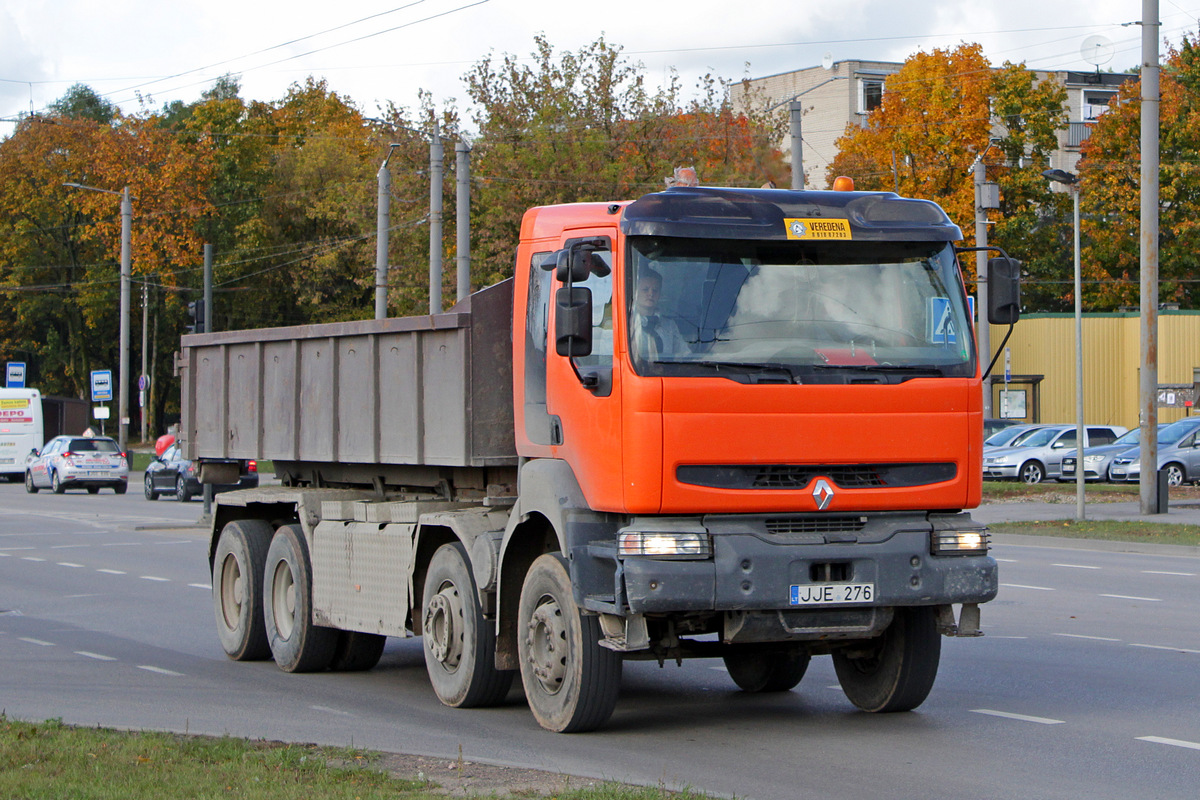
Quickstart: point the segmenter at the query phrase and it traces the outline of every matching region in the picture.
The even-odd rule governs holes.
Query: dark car
[[[157,500],[160,494],[170,494],[183,503],[202,493],[197,464],[183,457],[180,445],[172,445],[150,463],[144,474],[144,493],[147,500]],[[260,484],[255,460],[247,460],[242,463],[238,483],[213,485],[213,494],[236,489],[255,488]]]

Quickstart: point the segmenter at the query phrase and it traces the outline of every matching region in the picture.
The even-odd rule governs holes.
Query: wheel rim
[[[1022,476],[1025,482],[1029,484],[1035,484],[1041,482],[1041,473],[1040,468],[1033,464],[1025,466],[1022,471]]]
[[[150,496],[153,492],[152,478],[148,473],[144,479],[144,488],[146,496]]]
[[[25,476],[25,480],[26,488],[30,489],[34,486],[31,473],[27,472]]]
[[[185,484],[183,478],[179,477],[176,484],[176,493],[177,497],[181,499],[185,496],[186,490]]]
[[[558,601],[550,596],[543,596],[530,618],[526,640],[532,672],[545,692],[551,695],[556,694],[562,687],[566,675],[567,635],[566,622]]]
[[[463,618],[463,603],[456,586],[450,582],[445,582],[439,588],[438,593],[431,598],[425,612],[423,624],[423,636],[427,637],[431,655],[449,671],[455,671],[461,662],[463,654],[464,630],[461,622]]]
[[[239,623],[245,593],[245,583],[243,574],[239,563],[233,554],[228,554],[221,565],[220,584],[220,591],[222,615],[227,627],[231,629],[236,629]]]
[[[1171,465],[1167,471],[1167,481],[1169,486],[1174,487],[1182,485],[1183,481],[1183,474],[1181,469],[1177,466]]]
[[[272,583],[272,610],[276,629],[282,639],[286,640],[290,638],[295,628],[296,590],[294,578],[289,564],[285,561],[280,561],[276,566]]]

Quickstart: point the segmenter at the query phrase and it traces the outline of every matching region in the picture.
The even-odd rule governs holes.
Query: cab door
[[[550,302],[550,332],[552,341],[546,349],[546,406],[552,456],[569,462],[591,509],[620,512],[622,491],[621,424],[621,371],[614,368],[617,310],[622,302],[619,277],[621,273],[616,228],[594,228],[565,231],[560,242],[560,248],[568,249],[584,240],[604,240],[608,250],[594,250],[590,256],[603,264],[592,269],[585,280],[573,282],[573,289],[587,289],[591,300],[591,350],[589,354],[571,357],[557,354],[553,341],[559,316],[566,313],[554,299]],[[551,272],[554,298],[568,286]]]

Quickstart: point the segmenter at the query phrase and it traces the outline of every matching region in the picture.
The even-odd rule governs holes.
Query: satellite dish
[[[1115,51],[1114,45],[1107,37],[1100,35],[1091,35],[1084,39],[1081,46],[1081,57],[1098,68],[1103,64],[1107,63],[1113,58]]]
[[[821,65],[823,69],[827,71],[830,70],[833,64],[833,58],[831,52],[827,52],[823,53]]]

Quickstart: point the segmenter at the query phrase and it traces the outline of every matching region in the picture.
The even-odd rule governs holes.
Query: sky
[[[21,0],[0,5],[0,137],[9,135],[18,115],[40,112],[75,83],[85,83],[128,114],[174,101],[192,102],[222,74],[239,75],[243,99],[281,100],[290,85],[316,75],[371,116],[387,101],[414,110],[421,90],[429,91],[438,107],[454,100],[461,111],[469,105],[462,75],[487,54],[529,56],[535,35],[542,32],[557,51],[576,50],[603,35],[609,43],[621,46],[629,61],[643,64],[648,82],[659,83],[674,69],[687,90],[705,73],[733,81],[820,65],[826,53],[835,61],[857,59],[899,61],[918,51],[978,41],[994,66],[1009,60],[1044,70],[1095,70],[1080,52],[1089,37],[1102,36],[1112,48],[1091,46],[1090,53],[1113,51],[1103,69],[1126,71],[1140,64],[1142,0],[840,0],[831,3],[808,0],[606,0],[590,4],[571,0],[357,0],[346,5],[312,0],[105,0]],[[1200,26],[1200,0],[1159,0],[1162,38],[1175,44]]]

